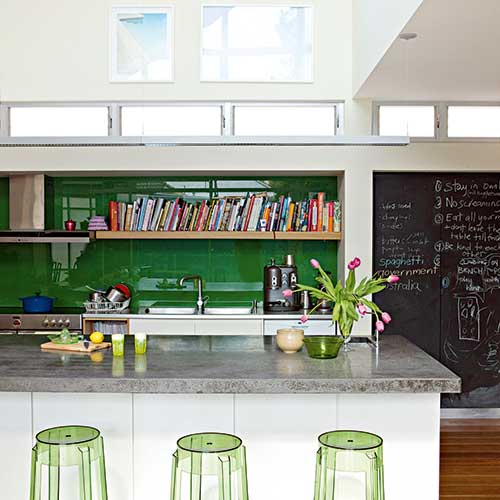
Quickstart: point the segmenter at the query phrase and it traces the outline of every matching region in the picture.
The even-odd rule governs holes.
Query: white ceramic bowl
[[[292,354],[298,352],[302,347],[304,343],[304,330],[300,329],[286,328],[278,329],[276,339],[278,347],[286,354]]]

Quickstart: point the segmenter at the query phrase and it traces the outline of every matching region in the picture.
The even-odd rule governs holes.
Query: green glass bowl
[[[341,347],[344,342],[343,337],[335,336],[306,336],[304,339],[304,343],[306,347],[308,354],[311,358],[322,359],[331,359],[336,358]]]

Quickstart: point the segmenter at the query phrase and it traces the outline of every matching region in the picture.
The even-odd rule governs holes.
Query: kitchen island
[[[168,498],[171,456],[178,438],[190,432],[215,431],[239,434],[247,445],[250,493],[254,500],[282,499],[303,500],[312,497],[317,436],[324,431],[346,428],[375,432],[384,438],[387,500],[438,499],[440,393],[460,392],[460,379],[428,355],[400,336],[383,336],[378,349],[366,342],[353,343],[350,353],[341,353],[336,360],[312,360],[303,352],[293,355],[281,354],[271,337],[217,336],[176,336],[150,337],[146,356],[134,355],[132,338],[128,338],[125,358],[117,358],[107,351],[91,355],[39,352],[40,337],[0,337],[0,430],[2,442],[9,452],[2,455],[0,466],[4,472],[3,489],[6,499],[15,500],[28,497],[30,451],[34,434],[43,428],[65,424],[84,424],[99,427],[105,438],[110,499],[147,500]]]

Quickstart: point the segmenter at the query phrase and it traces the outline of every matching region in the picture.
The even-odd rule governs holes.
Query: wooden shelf
[[[267,240],[340,240],[342,237],[342,233],[317,232],[282,232],[224,231],[174,231],[170,232],[164,231],[96,231],[90,233],[90,238],[98,240],[107,240],[158,239],[230,239],[234,240],[238,239]]]

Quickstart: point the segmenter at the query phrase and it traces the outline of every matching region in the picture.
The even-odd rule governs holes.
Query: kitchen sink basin
[[[192,315],[196,314],[196,309],[193,307],[157,307],[153,306],[145,309],[146,314],[170,315]]]
[[[252,314],[253,310],[252,306],[247,307],[243,306],[235,307],[228,307],[220,306],[222,307],[215,306],[205,307],[204,314],[209,315],[247,315]]]

